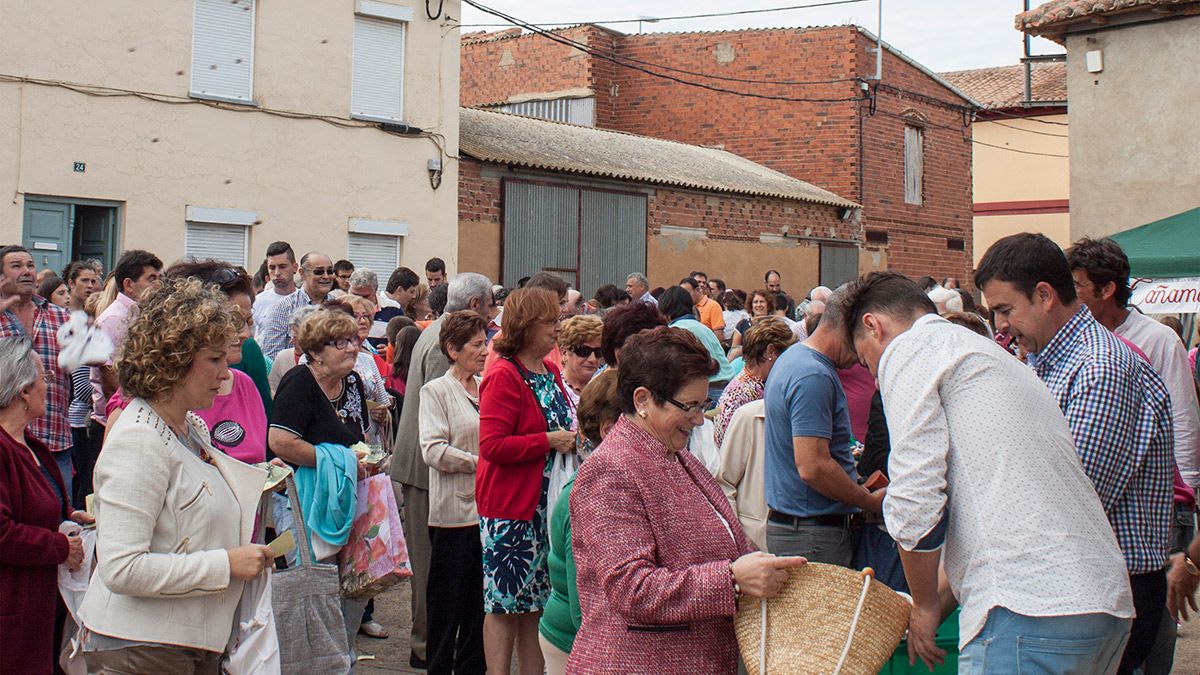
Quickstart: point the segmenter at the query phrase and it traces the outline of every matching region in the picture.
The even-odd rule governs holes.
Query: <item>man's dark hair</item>
[[[782,280],[782,276],[777,269],[768,269],[764,275],[764,284],[768,281],[770,276],[773,274],[780,277]]]
[[[553,291],[561,301],[566,296],[569,289],[568,283],[560,276],[551,272],[542,271],[535,274],[527,281],[523,288],[540,288]]]
[[[682,286],[685,285],[689,286],[693,291],[699,290],[699,282],[694,279],[692,276],[682,278],[678,285]]]
[[[124,283],[127,279],[135,282],[143,276],[146,266],[161,272],[163,265],[162,261],[155,255],[147,251],[135,249],[124,252],[119,259],[113,271],[118,291],[124,292]]]
[[[710,284],[715,284],[717,288],[719,294],[723,294],[727,289],[726,283],[722,279],[716,278],[710,278],[708,280]]]
[[[344,259],[340,259],[334,263],[335,273],[348,271],[352,272],[356,269],[353,263]]]
[[[933,302],[919,286],[907,277],[897,272],[872,272],[850,283],[831,298],[827,305],[826,314],[832,309],[842,315],[846,339],[852,344],[855,332],[860,327],[863,316],[868,313],[882,313],[897,317],[913,317],[926,314],[937,314],[937,309]]]
[[[406,267],[399,267],[390,275],[386,285],[385,291],[388,293],[394,293],[401,288],[408,289],[418,285],[420,283],[420,279],[414,271]]]
[[[225,262],[212,259],[184,259],[174,263],[166,269],[164,274],[167,279],[194,277],[205,283],[214,284],[227,296],[243,294],[254,298],[254,291],[251,279],[245,270]]]
[[[599,286],[594,294],[593,299],[598,303],[601,308],[608,308],[615,305],[620,291],[616,285],[610,283]]]
[[[430,290],[427,301],[435,318],[444,313],[448,299],[448,284],[440,284]]]
[[[1111,238],[1092,239],[1084,237],[1073,244],[1066,252],[1066,256],[1069,268],[1072,272],[1077,269],[1082,269],[1092,283],[1101,288],[1111,282],[1115,284],[1114,300],[1119,308],[1126,308],[1131,292],[1129,285],[1130,267],[1127,256],[1121,247]]]
[[[658,299],[658,308],[669,321],[677,319],[683,316],[693,316],[693,309],[694,305],[690,294],[680,286],[673,286],[666,289]]]
[[[0,263],[2,263],[6,257],[10,254],[23,252],[28,254],[28,250],[24,247],[20,245],[7,245],[0,248]]]
[[[963,307],[963,311],[978,314],[979,312],[978,307],[973,296],[969,292],[964,289],[958,288],[960,289],[952,289],[957,291],[962,299]]]
[[[975,286],[981,289],[990,281],[1010,282],[1028,298],[1032,299],[1034,291],[1039,283],[1045,282],[1055,290],[1061,303],[1067,304],[1075,301],[1076,295],[1072,274],[1065,255],[1058,245],[1042,234],[1020,233],[1000,239],[986,251],[975,272]]]
[[[288,261],[292,263],[296,263],[296,257],[290,243],[283,241],[278,241],[270,243],[266,250],[266,257],[270,257],[279,255],[286,254]]]
[[[694,278],[699,277],[703,277],[707,281],[709,276],[703,271],[692,271],[688,276],[694,279]]]
[[[935,279],[931,276],[926,275],[917,280],[917,285],[923,292],[927,292],[938,285]]]
[[[772,301],[773,311],[787,310],[791,304],[789,296],[782,291],[777,293],[772,294]]]
[[[446,273],[446,268],[445,263],[441,258],[435,257],[428,260],[425,265],[425,271],[435,273]]]
[[[68,284],[73,284],[76,280],[81,272],[86,271],[95,271],[95,268],[88,262],[80,260],[76,260],[69,263],[63,270],[62,277]]]

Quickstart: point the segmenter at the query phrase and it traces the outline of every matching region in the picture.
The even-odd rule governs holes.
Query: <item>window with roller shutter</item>
[[[185,233],[185,256],[200,259],[210,258],[227,262],[234,265],[245,267],[247,263],[247,243],[248,227],[243,225],[235,225],[193,222],[187,222]]]
[[[347,259],[353,263],[356,269],[366,268],[376,273],[383,284],[388,277],[399,265],[400,243],[400,236],[369,234],[350,232],[349,237],[349,242]]]
[[[358,0],[354,23],[351,117],[378,121],[399,122],[403,120],[404,55],[406,22],[411,16],[411,9],[365,0]]]
[[[192,60],[190,94],[194,97],[248,103],[253,101],[253,61],[256,0],[194,0],[194,17],[192,41]]]

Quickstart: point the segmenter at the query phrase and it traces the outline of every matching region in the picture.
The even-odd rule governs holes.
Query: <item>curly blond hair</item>
[[[299,348],[311,358],[321,351],[327,343],[342,338],[353,338],[357,337],[358,328],[356,320],[348,313],[331,309],[323,308],[305,318],[295,330],[296,341]]]
[[[591,342],[599,342],[602,336],[603,322],[599,317],[591,315],[577,315],[567,319],[560,324],[560,330],[558,344],[561,349],[569,349]]]
[[[125,395],[150,400],[169,400],[172,391],[186,375],[198,353],[203,349],[226,350],[244,321],[235,307],[215,285],[205,284],[194,278],[177,278],[166,280],[145,294],[139,303],[136,317],[130,325],[115,361],[120,386]]]
[[[743,357],[746,363],[759,363],[765,358],[769,347],[775,346],[777,355],[782,353],[798,339],[784,320],[780,318],[767,316],[759,318],[753,322],[744,335],[743,344]]]

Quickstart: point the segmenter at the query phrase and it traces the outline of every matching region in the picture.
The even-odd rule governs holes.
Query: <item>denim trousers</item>
[[[851,531],[847,528],[836,526],[801,524],[783,524],[769,521],[767,525],[767,542],[769,552],[776,555],[789,556],[803,556],[810,562],[827,563],[851,568],[853,553],[853,539]]]
[[[989,611],[984,629],[962,648],[958,662],[958,674],[977,675],[1110,675],[1116,672],[1130,632],[1131,620],[1100,613],[1049,617],[1034,617],[1017,614],[1002,607],[994,607]]]

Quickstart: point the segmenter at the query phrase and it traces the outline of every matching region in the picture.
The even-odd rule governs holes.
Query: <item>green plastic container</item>
[[[959,629],[958,620],[960,610],[956,609],[939,627],[935,639],[936,645],[947,653],[943,664],[932,671],[933,675],[953,675],[957,673]],[[910,666],[908,662],[907,642],[902,640],[890,661],[880,670],[880,675],[927,674],[931,672],[919,658],[915,665]]]

